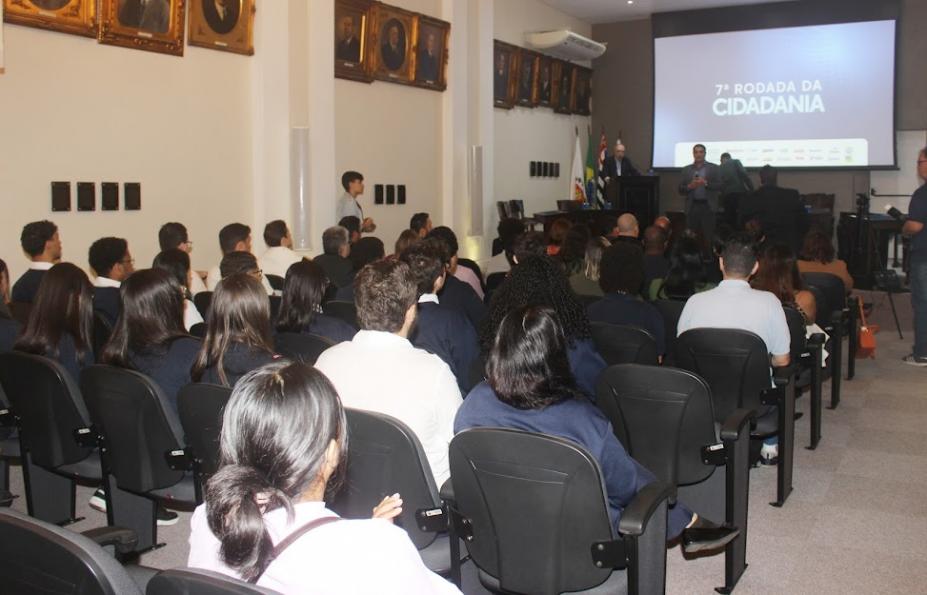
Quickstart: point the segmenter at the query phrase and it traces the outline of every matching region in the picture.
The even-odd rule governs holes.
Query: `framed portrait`
[[[255,0],[189,0],[188,33],[188,41],[189,45],[248,55],[254,55],[253,36],[253,29],[255,9]]]
[[[534,107],[536,104],[536,88],[538,68],[539,54],[525,49],[520,49],[518,53],[518,63],[515,99],[517,105],[529,107]]]
[[[97,0],[3,0],[4,10],[4,21],[14,24],[24,25],[96,38],[97,32],[96,16]]]
[[[370,11],[370,2],[363,0],[335,0],[335,52],[335,77],[370,83],[371,79],[367,51],[367,41],[369,37]]]
[[[568,62],[558,60],[553,63],[552,72],[554,79],[552,105],[555,112],[571,114],[572,98],[572,85],[574,65]]]
[[[416,85],[426,88],[442,91],[446,89],[447,83],[446,69],[448,60],[448,53],[450,29],[450,23],[419,14],[415,48],[415,72],[414,81]]]
[[[185,4],[184,0],[101,0],[101,7],[98,38],[101,43],[180,56],[184,54],[184,16]]]
[[[535,105],[546,107],[551,107],[553,80],[552,67],[553,61],[550,57],[543,55],[538,55],[537,63],[538,63],[537,69],[535,97],[534,101]]]
[[[515,79],[517,75],[517,63],[519,48],[506,43],[494,40],[493,69],[494,91],[493,95],[495,107],[509,109],[513,108],[515,97]]]
[[[399,8],[377,3],[371,7],[371,34],[369,38],[368,57],[373,77],[377,79],[395,83],[410,84],[414,83],[415,64],[414,41],[417,35],[418,17],[415,13]]]
[[[576,114],[587,115],[591,114],[590,104],[591,96],[591,88],[592,70],[577,66],[573,69],[572,90],[571,94],[572,100],[571,111]]]

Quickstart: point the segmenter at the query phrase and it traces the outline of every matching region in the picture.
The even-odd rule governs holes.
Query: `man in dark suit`
[[[400,38],[400,26],[398,22],[394,22],[388,26],[387,41],[381,47],[381,54],[383,62],[387,69],[392,70],[396,70],[400,69],[405,61],[405,49]]]
[[[458,253],[459,245],[455,234],[449,227],[441,226],[433,229],[426,238],[435,238],[441,242],[445,251],[444,260],[447,272],[443,288],[438,293],[441,304],[463,313],[472,325],[474,329],[478,329],[486,313],[485,305],[471,285],[453,276],[458,264]]]
[[[202,4],[204,17],[208,25],[216,33],[222,35],[227,34],[233,30],[239,19],[240,4],[238,1],[222,0],[204,0]]]
[[[354,278],[354,270],[349,257],[351,250],[348,231],[339,225],[324,230],[322,239],[323,253],[313,259],[315,263],[322,267],[330,282],[340,289],[346,286],[350,286]]]
[[[721,197],[721,203],[724,209],[724,222],[733,227],[737,225],[739,205],[747,194],[754,191],[753,183],[740,160],[732,158],[730,153],[725,152],[721,156],[720,172],[722,184]]]
[[[805,234],[808,229],[808,216],[797,190],[777,187],[777,170],[768,164],[760,170],[761,187],[744,200],[740,208],[739,223],[742,226],[753,220],[757,221],[768,244],[783,244],[790,247],[797,254],[801,247]]]
[[[438,56],[436,44],[436,37],[434,32],[430,31],[425,35],[425,44],[419,51],[417,62],[417,79],[425,81],[437,82],[439,69],[438,66]]]
[[[335,52],[338,59],[355,63],[360,62],[360,42],[356,34],[354,17],[350,15],[346,15],[341,18],[341,36],[336,46]]]
[[[606,182],[621,176],[637,176],[642,175],[634,166],[630,159],[625,154],[626,149],[624,145],[619,142],[614,145],[613,154],[606,157],[605,163],[606,169]]]
[[[687,228],[701,235],[703,252],[708,255],[714,238],[715,224],[721,186],[720,170],[717,165],[706,161],[706,147],[702,144],[696,144],[693,148],[693,163],[684,167],[681,173],[682,178],[678,188],[679,194],[686,196],[685,209]]]
[[[94,310],[102,314],[113,327],[121,311],[120,287],[121,282],[134,272],[133,262],[126,239],[112,237],[105,237],[94,242],[89,249],[88,259],[91,267],[97,276],[94,281],[93,300]]]
[[[58,230],[55,224],[46,220],[25,224],[21,234],[21,245],[24,252],[29,258],[31,262],[28,270],[16,281],[11,290],[11,301],[21,303],[33,303],[36,294],[45,272],[55,264],[61,261],[62,251],[62,246]]]

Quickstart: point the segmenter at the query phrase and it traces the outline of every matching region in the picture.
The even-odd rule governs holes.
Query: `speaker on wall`
[[[309,172],[309,128],[303,127],[295,127],[290,129],[290,191],[291,231],[293,242],[293,248],[297,250],[309,250],[311,233],[310,229]]]
[[[94,211],[96,208],[95,183],[91,182],[77,182],[77,211]]]
[[[468,236],[479,236],[483,234],[483,174],[484,162],[483,147],[480,145],[473,145],[470,150],[469,165],[469,174],[468,178],[470,205],[470,227]]]
[[[376,184],[374,188],[375,188],[375,204],[379,205],[384,204],[384,188],[383,184]]]
[[[403,184],[397,186],[397,204],[402,205],[406,204],[406,186]]]
[[[101,209],[105,211],[117,211],[119,207],[119,187],[118,183],[112,182],[101,182]]]
[[[56,212],[67,211],[71,211],[71,186],[70,182],[58,181],[52,181],[51,185],[52,211]]]

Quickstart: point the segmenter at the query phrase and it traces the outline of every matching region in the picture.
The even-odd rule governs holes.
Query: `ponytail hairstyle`
[[[261,575],[268,565],[273,545],[264,521],[264,514],[280,508],[286,509],[289,521],[294,519],[294,504],[322,478],[326,462],[326,453],[333,439],[338,444],[340,457],[326,493],[333,493],[340,483],[347,446],[345,414],[337,393],[327,378],[309,364],[279,360],[247,373],[236,385],[224,412],[220,443],[220,470],[207,482],[205,494],[209,527],[221,543],[220,558],[247,582]]]

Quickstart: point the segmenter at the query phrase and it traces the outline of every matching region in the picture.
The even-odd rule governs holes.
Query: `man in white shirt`
[[[129,251],[127,241],[121,238],[111,237],[105,237],[94,242],[90,247],[88,257],[89,263],[96,276],[94,280],[93,302],[94,310],[101,313],[113,327],[121,311],[121,300],[119,290],[122,281],[134,272],[134,261]]]
[[[159,231],[159,245],[162,252],[173,249],[181,250],[189,255],[192,254],[193,247],[193,243],[190,239],[186,228],[182,223],[176,222],[170,222],[163,224]],[[193,270],[191,256],[190,279],[188,286],[191,296],[201,292],[207,291],[203,278],[204,272]]]
[[[285,278],[288,267],[302,259],[292,249],[292,237],[284,220],[276,220],[268,223],[265,227],[263,236],[268,249],[260,258],[258,262],[265,276],[269,274]]]
[[[347,171],[342,176],[341,182],[345,192],[338,200],[335,221],[339,222],[345,217],[352,216],[356,216],[361,223],[361,227],[360,231],[363,233],[371,233],[376,229],[376,225],[371,218],[365,218],[362,210],[356,198],[364,193],[364,180],[363,175],[355,171]]]
[[[689,298],[681,314],[677,329],[678,335],[693,328],[721,328],[746,330],[758,335],[764,342],[771,357],[771,366],[776,367],[787,366],[790,361],[790,335],[783,308],[778,298],[769,292],[752,289],[747,280],[758,271],[759,266],[755,247],[751,238],[745,234],[736,234],[726,242],[720,258],[720,265],[724,280],[716,288],[696,294]],[[761,456],[764,461],[774,460],[777,455],[777,442],[770,440],[763,446]]]
[[[227,225],[220,230],[219,237],[220,248],[224,256],[234,252],[252,252],[252,240],[250,227],[240,223],[233,223]],[[223,279],[219,265],[215,265],[207,274],[206,284],[209,291],[215,291],[216,286]],[[261,275],[261,282],[269,296],[274,295],[274,291],[265,277]]]
[[[417,287],[409,264],[393,260],[381,260],[365,266],[358,274],[355,283],[355,299],[360,330],[352,341],[341,343],[323,352],[315,366],[331,380],[345,407],[374,411],[393,416],[409,426],[421,442],[437,485],[441,486],[449,477],[448,445],[453,437],[453,420],[462,401],[455,377],[448,366],[437,356],[416,348],[407,339],[416,318]]]

